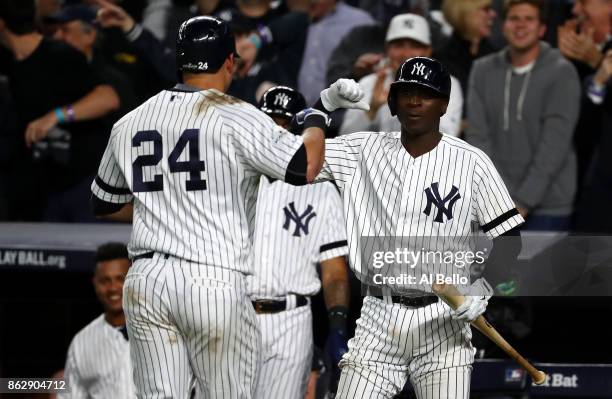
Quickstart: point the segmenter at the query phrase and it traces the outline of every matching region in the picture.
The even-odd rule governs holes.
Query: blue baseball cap
[[[77,20],[90,24],[94,24],[96,20],[97,14],[97,9],[93,7],[83,4],[77,4],[64,7],[59,11],[55,13],[50,15],[46,18],[47,22],[52,23],[65,23]]]

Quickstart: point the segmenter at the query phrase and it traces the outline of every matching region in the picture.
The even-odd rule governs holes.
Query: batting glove
[[[470,323],[484,313],[488,304],[488,300],[492,297],[493,290],[484,278],[478,278],[466,291],[466,301],[460,306],[457,309],[451,310],[451,317],[455,320],[462,321]]]
[[[365,94],[360,85],[352,79],[339,79],[328,88],[322,91],[320,95],[321,100],[324,107],[329,113],[339,108],[358,109],[367,111],[371,108],[368,103],[362,100]]]
[[[343,355],[348,352],[347,339],[347,335],[346,331],[339,329],[334,329],[329,332],[326,344],[326,348],[334,366],[336,367],[342,358]]]

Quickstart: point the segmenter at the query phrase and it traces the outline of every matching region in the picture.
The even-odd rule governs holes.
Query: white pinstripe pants
[[[131,355],[138,398],[155,399],[168,398],[179,399],[188,398],[192,384],[196,381],[199,397],[214,399],[251,399],[255,388],[260,360],[261,337],[255,313],[246,295],[246,280],[242,274],[225,269],[197,264],[174,258],[166,259],[156,253],[154,258],[137,260],[129,270],[124,286],[123,302],[130,339]]]
[[[257,399],[303,399],[306,389],[312,363],[313,340],[312,331],[312,316],[310,306],[306,305],[301,307],[273,314],[262,314],[256,315],[261,327],[263,344],[262,351],[263,364],[261,369],[255,397]]]
[[[401,390],[409,377],[419,399],[468,399],[471,374],[474,352],[471,342],[471,330],[468,324],[451,320],[448,306],[440,301],[431,305],[420,308],[410,308],[384,301],[368,296],[364,300],[354,337],[348,343],[349,350],[340,363],[342,372],[339,384],[337,398],[347,399],[362,398],[391,398]]]

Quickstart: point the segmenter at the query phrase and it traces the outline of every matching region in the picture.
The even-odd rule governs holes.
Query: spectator
[[[96,22],[102,27],[106,29],[114,29],[119,31],[123,34],[138,57],[149,65],[155,73],[157,80],[169,82],[177,81],[176,68],[175,52],[166,47],[149,31],[139,24],[122,8],[109,2],[103,2],[97,13],[97,18]]]
[[[605,50],[612,47],[612,32],[611,28],[612,10],[612,0],[576,0],[572,11],[576,18],[569,21],[558,30],[558,43],[561,53],[573,62],[582,81],[588,76],[594,74],[597,67],[603,58]],[[579,120],[575,130],[574,138],[578,161],[578,172],[580,187],[584,182],[585,175],[592,159],[596,144],[599,140],[598,132],[602,132],[601,122],[603,117],[602,112],[604,108],[600,106],[596,106],[583,95]]]
[[[373,7],[372,11],[376,16],[379,23],[372,25],[358,26],[350,30],[343,39],[333,51],[330,57],[327,72],[327,80],[328,84],[335,82],[338,78],[350,78],[357,81],[367,75],[374,72],[375,68],[384,56],[385,49],[384,45],[386,33],[391,18],[400,13],[408,12],[424,16],[428,19],[432,38],[432,47],[436,47],[438,43],[445,41],[440,24],[434,21],[433,16],[428,13],[421,0],[413,1],[404,0],[399,2],[395,1],[372,2],[366,6]]]
[[[273,82],[280,85],[295,87],[304,49],[309,20],[308,15],[302,12],[287,12],[287,8],[273,8],[270,0],[259,1],[249,0],[237,0],[235,8],[228,9],[219,13],[219,17],[231,23],[237,38],[237,51],[241,55],[234,80],[227,93],[253,104],[257,103],[256,93],[265,91],[266,82]]]
[[[308,104],[313,104],[318,98],[320,91],[326,87],[326,79],[327,67],[331,53],[350,30],[356,26],[365,25],[372,25],[376,23],[369,14],[362,10],[346,5],[342,1],[332,0],[312,0],[310,13],[311,21],[306,42],[306,47],[298,77],[298,87],[305,97]]]
[[[576,18],[570,20],[558,29],[558,45],[562,54],[577,63],[580,75],[584,77],[593,73],[604,57],[603,48],[612,45],[612,0],[575,0],[572,12]]]
[[[109,243],[99,247],[95,256],[96,263],[94,275],[92,280],[97,298],[103,307],[104,313],[91,322],[75,335],[69,347],[64,372],[64,376],[70,389],[68,393],[57,395],[61,399],[97,397],[112,398],[136,398],[135,387],[133,383],[129,344],[125,317],[122,306],[123,284],[131,264],[126,246],[119,243]]]
[[[133,45],[124,32],[115,27],[109,27],[99,30],[99,53],[105,57],[108,63],[127,76],[132,84],[137,97],[137,103],[139,104],[158,92],[163,89],[172,86],[175,82],[175,78],[170,81],[162,80],[153,66],[149,63],[149,59],[141,54]],[[135,0],[134,2],[130,1],[122,1],[121,4],[127,14],[134,22],[134,26],[142,26],[140,22],[145,5],[143,0]],[[94,3],[101,7],[114,6],[115,1],[103,0],[95,0]]]
[[[363,78],[359,82],[366,94],[365,101],[369,101],[370,111],[355,110],[347,110],[339,134],[346,134],[361,131],[401,131],[401,126],[399,120],[391,115],[387,102],[389,88],[398,68],[406,59],[419,56],[430,57],[432,53],[430,29],[425,18],[415,14],[403,14],[395,16],[391,21],[385,41],[386,53],[386,58],[382,61],[384,65],[378,71]],[[447,111],[440,121],[440,131],[454,136],[459,135],[462,116],[463,100],[460,84],[455,78],[451,77],[452,89]]]
[[[608,212],[604,212],[612,201],[612,156],[612,113],[612,83],[612,50],[608,50],[600,66],[594,76],[588,78],[585,85],[587,98],[595,107],[601,108],[602,121],[600,135],[601,139],[597,144],[597,149],[592,160],[577,206],[575,225],[577,232],[612,234],[612,215]]]
[[[459,79],[464,97],[468,95],[468,80],[474,60],[491,53],[495,50],[487,39],[491,34],[491,28],[496,15],[491,6],[491,0],[445,0],[442,7],[444,17],[453,28],[453,34],[444,46],[434,51],[434,57],[441,61],[447,68],[450,74]]]
[[[137,106],[136,97],[131,83],[126,76],[108,63],[105,57],[95,46],[97,39],[97,30],[94,25],[96,18],[96,10],[86,5],[75,5],[65,7],[56,14],[51,15],[48,19],[58,24],[53,38],[63,41],[82,53],[86,58],[97,81],[110,86],[118,93],[120,101],[120,109],[109,118],[109,132],[114,123],[123,115]],[[106,146],[106,138],[101,144],[101,152]]]
[[[46,220],[63,221],[94,221],[86,204],[89,197],[89,185],[102,154],[89,146],[89,141],[101,134],[108,134],[97,119],[117,109],[119,102],[117,94],[110,86],[97,84],[84,56],[66,44],[45,38],[34,30],[35,5],[33,0],[3,0],[0,4],[0,42],[11,51],[12,56],[6,72],[9,78],[10,89],[17,113],[17,131],[24,138],[18,138],[18,150],[11,170],[11,212],[17,220],[40,220],[44,211]],[[35,163],[31,159],[37,155],[39,162]]]
[[[526,218],[525,229],[548,230],[564,230],[568,228],[576,186],[576,162],[571,139],[579,111],[580,85],[575,69],[559,52],[540,40],[546,31],[542,0],[511,0],[506,4],[503,28],[504,35],[509,44],[505,49],[475,62],[470,77],[470,88],[468,96],[468,127],[465,139],[489,155],[502,176],[522,216]]]

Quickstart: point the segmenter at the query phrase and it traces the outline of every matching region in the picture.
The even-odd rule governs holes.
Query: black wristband
[[[304,122],[304,129],[306,129],[312,127],[317,127],[323,130],[324,132],[327,128],[328,124],[328,120],[324,115],[316,114],[312,114],[308,115]]]
[[[324,107],[324,106],[321,99],[319,98],[316,103],[311,107],[318,110],[319,110],[327,114],[331,113]]]
[[[346,330],[346,325],[348,317],[348,307],[344,306],[336,306],[328,310],[329,326],[331,330]]]

